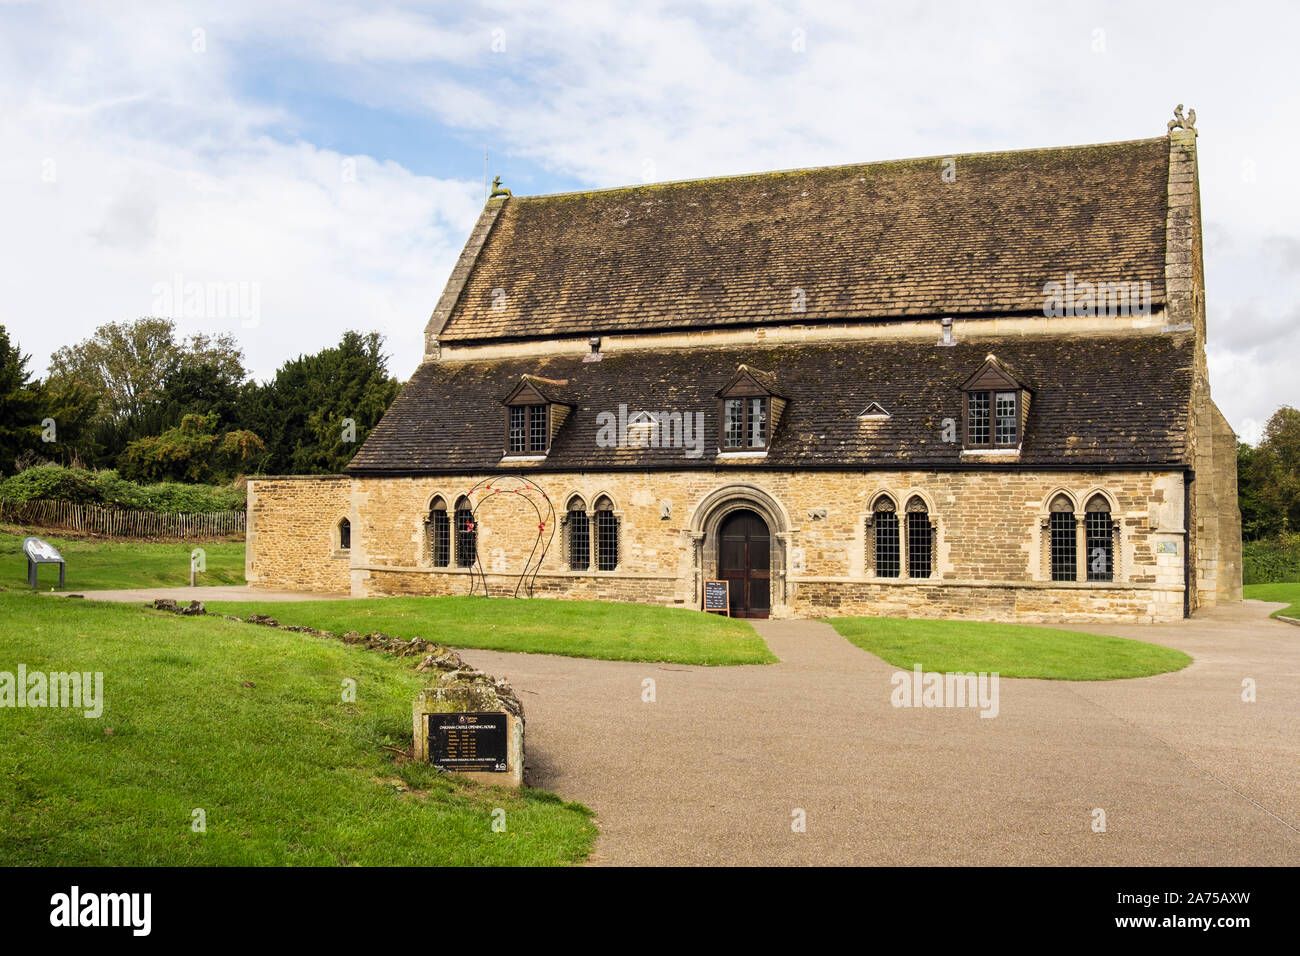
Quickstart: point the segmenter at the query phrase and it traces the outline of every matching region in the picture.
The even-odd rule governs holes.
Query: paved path
[[[334,599],[345,600],[351,597],[347,594],[267,590],[233,585],[229,586],[211,586],[74,591],[70,592],[42,592],[54,597],[65,597],[69,594],[78,594],[87,599],[129,603],[147,603],[159,599],[170,599],[187,604],[193,600],[208,601],[294,601]]]
[[[478,651],[463,652],[473,663],[512,680],[528,709],[528,782],[593,807],[601,830],[593,864],[1300,864],[1300,629],[1265,618],[1277,605],[1250,602],[1176,625],[1092,628],[1183,648],[1196,662],[1179,673],[1113,682],[1001,681],[999,717],[984,720],[972,709],[902,709],[890,705],[892,666],[854,647],[825,625],[806,621],[758,623],[781,664],[720,668],[611,662]],[[1258,702],[1241,703],[1241,681],[1249,676],[1258,682]],[[806,811],[807,833],[791,832],[793,810]],[[1094,807],[1106,810],[1106,833],[1092,832]],[[655,681],[656,703],[642,702],[644,679]]]

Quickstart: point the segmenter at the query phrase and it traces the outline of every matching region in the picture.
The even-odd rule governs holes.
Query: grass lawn
[[[102,671],[104,714],[88,720],[79,709],[0,709],[0,865],[554,865],[585,860],[597,833],[587,810],[537,791],[513,792],[456,781],[421,763],[404,763],[384,745],[410,750],[411,703],[425,681],[413,664],[333,640],[208,618],[182,619],[138,607],[10,592],[0,595],[0,671]],[[357,680],[357,702],[342,702],[343,679]],[[206,833],[192,832],[193,809],[206,812]],[[505,810],[506,832],[492,831],[494,808]]]
[[[207,570],[198,575],[200,585],[244,584],[244,546],[243,542],[165,543],[130,541],[114,541],[95,538],[63,538],[36,531],[33,536],[40,537],[55,547],[66,561],[66,589],[71,591],[155,587],[180,587],[189,585],[190,554],[195,545],[205,549]],[[27,562],[21,546],[26,534],[0,532],[0,589],[27,590]],[[58,586],[58,565],[42,565],[37,572],[40,590],[49,590]]]
[[[302,602],[211,602],[208,610],[244,617],[251,613],[267,614],[286,624],[309,626],[338,633],[379,631],[405,638],[420,637],[453,647],[554,654],[599,659],[713,665],[771,663],[777,660],[748,622],[685,609],[588,601],[532,600],[459,596],[455,597],[397,598]]]
[[[1243,596],[1247,599],[1253,599],[1271,602],[1284,602],[1290,606],[1274,612],[1271,616],[1283,616],[1300,619],[1300,583],[1273,583],[1248,585],[1243,588]]]
[[[994,623],[886,618],[831,618],[826,621],[850,642],[900,668],[912,669],[918,662],[926,672],[996,672],[1005,677],[1075,680],[1097,680],[1138,677],[1178,670],[1190,664],[1193,659],[1182,651],[1132,640],[1049,628]]]

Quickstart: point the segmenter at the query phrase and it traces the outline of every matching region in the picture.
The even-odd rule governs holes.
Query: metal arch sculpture
[[[522,589],[528,597],[532,597],[534,583],[546,555],[554,539],[556,514],[550,498],[541,486],[529,478],[519,475],[510,474],[486,478],[476,483],[465,495],[471,506],[470,528],[456,530],[475,531],[473,561],[470,568],[470,595],[475,594],[481,581],[484,596],[490,596],[484,569],[479,552],[477,531],[479,510],[486,502],[499,495],[508,494],[520,497],[534,508],[538,521],[536,538],[511,596],[518,598]]]

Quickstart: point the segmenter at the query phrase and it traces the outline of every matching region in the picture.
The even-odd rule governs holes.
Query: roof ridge
[[[741,180],[749,180],[786,175],[856,169],[875,166],[932,161],[1054,152],[1065,150],[1083,150],[1152,143],[1168,140],[1168,135],[1154,137],[1074,145],[939,154],[803,167],[793,167],[755,172],[658,181],[649,183],[571,190],[561,192],[513,196],[502,201],[503,206],[518,201],[537,201],[595,194],[606,194],[619,192]]]

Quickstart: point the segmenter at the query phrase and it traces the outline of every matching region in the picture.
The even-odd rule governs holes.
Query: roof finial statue
[[[500,196],[509,197],[513,195],[510,189],[501,186],[501,178],[498,174],[493,180],[492,185],[492,190],[489,198],[494,198]]]
[[[1171,132],[1177,128],[1190,130],[1194,130],[1196,119],[1196,111],[1192,109],[1185,118],[1183,114],[1184,105],[1179,103],[1174,112],[1175,119],[1169,121],[1167,125],[1167,132]]]

